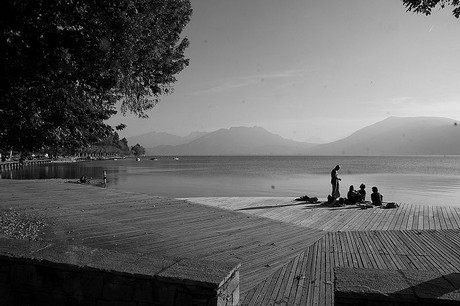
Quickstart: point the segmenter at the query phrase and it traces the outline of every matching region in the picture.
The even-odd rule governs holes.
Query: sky
[[[178,75],[174,93],[162,98],[160,103],[148,112],[149,119],[140,119],[132,115],[117,115],[108,121],[112,125],[127,123],[127,128],[119,133],[122,138],[155,131],[185,136],[195,131],[211,132],[219,129],[240,126],[258,126],[288,139],[320,143],[333,141],[347,136],[360,129],[392,116],[404,117],[425,116],[447,117],[456,120],[460,119],[460,20],[453,17],[449,8],[437,9],[429,16],[407,12],[401,0],[327,0],[321,1],[287,0],[191,0],[193,15],[183,33],[191,42],[185,54],[191,64]]]

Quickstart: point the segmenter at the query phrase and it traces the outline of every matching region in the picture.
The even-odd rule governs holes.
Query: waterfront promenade
[[[384,209],[374,208],[362,210],[352,206],[332,208],[317,204],[308,204],[297,202],[292,198],[204,198],[170,199],[66,182],[62,180],[40,180],[26,181],[0,180],[0,210],[13,210],[22,215],[46,219],[48,226],[40,237],[46,241],[60,241],[74,244],[119,251],[187,258],[241,262],[240,279],[241,305],[332,305],[334,300],[334,267],[403,270],[434,271],[444,274],[460,273],[460,207],[424,206],[414,204],[402,204],[398,209]]]

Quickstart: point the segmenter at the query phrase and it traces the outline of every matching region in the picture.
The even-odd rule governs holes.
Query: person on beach
[[[332,193],[331,195],[333,199],[336,199],[340,197],[339,186],[339,181],[341,180],[338,176],[338,171],[340,170],[340,166],[339,165],[335,165],[337,166],[331,171],[331,179],[332,189]]]
[[[374,186],[373,188],[372,186],[372,191],[371,198],[372,204],[375,206],[381,206],[383,201],[383,195],[378,192],[378,188]]]
[[[359,186],[360,190],[359,188],[358,192],[360,196],[360,202],[365,202],[366,192],[365,187],[367,187],[363,184],[362,184]]]
[[[348,204],[355,204],[360,201],[361,197],[361,195],[355,190],[353,185],[351,185],[347,194],[347,200]]]

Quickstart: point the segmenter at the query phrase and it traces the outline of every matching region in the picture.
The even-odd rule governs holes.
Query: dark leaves
[[[140,117],[147,117],[146,112],[151,109],[159,102],[162,95],[171,93],[176,75],[188,65],[188,60],[183,57],[188,40],[179,36],[190,18],[191,8],[189,0],[152,1],[114,0],[89,1],[69,0],[46,1],[42,0],[27,0],[21,1],[7,0],[2,3],[0,15],[0,100],[0,142],[3,146],[20,150],[32,150],[64,146],[70,149],[99,141],[114,131],[103,122],[114,114],[116,101],[122,101],[121,111],[134,113]]]
[[[460,0],[402,0],[407,10],[412,12],[425,14],[426,15],[431,15],[432,9],[438,6],[441,8],[445,8],[447,6],[452,6],[453,10],[452,12],[455,17],[459,19],[460,13]]]

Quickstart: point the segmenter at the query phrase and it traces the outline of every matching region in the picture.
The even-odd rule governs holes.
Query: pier
[[[0,210],[13,209],[23,214],[43,217],[51,222],[42,237],[43,241],[59,241],[71,244],[145,255],[158,255],[216,261],[237,261],[241,263],[240,274],[240,305],[333,305],[335,299],[334,270],[340,268],[432,272],[448,275],[460,273],[460,207],[408,204],[402,203],[397,209],[360,209],[355,206],[335,207],[297,202],[292,198],[198,198],[172,199],[66,182],[62,180],[0,180]]]
[[[0,171],[5,170],[18,169],[24,166],[37,165],[49,163],[51,163],[51,159],[48,159],[44,160],[26,160],[22,162],[18,161],[8,161],[0,162]]]

